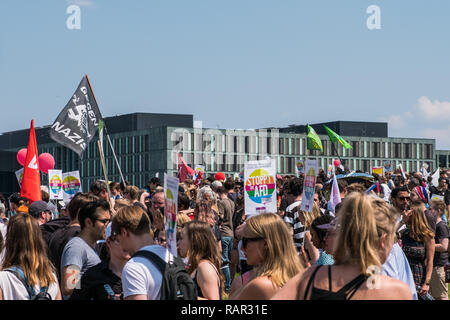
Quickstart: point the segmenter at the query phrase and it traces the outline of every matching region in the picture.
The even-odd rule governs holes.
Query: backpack
[[[7,269],[4,271],[8,271],[12,273],[22,282],[25,287],[27,291],[29,296],[29,300],[52,300],[51,296],[50,295],[47,291],[48,291],[48,287],[43,287],[41,288],[39,293],[36,294],[33,287],[27,283],[24,273],[22,269],[17,267],[12,267]]]
[[[196,286],[193,280],[188,273],[182,260],[178,257],[173,256],[174,260],[167,263],[156,254],[146,250],[140,250],[133,255],[133,257],[144,257],[156,265],[159,270],[163,275],[162,285],[160,291],[160,300],[197,300],[198,295]]]

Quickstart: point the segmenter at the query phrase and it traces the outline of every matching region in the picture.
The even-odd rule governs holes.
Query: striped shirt
[[[305,227],[300,221],[299,217],[299,213],[297,209],[301,204],[301,200],[300,200],[293,203],[286,208],[286,212],[284,217],[284,221],[293,227],[294,233],[294,243],[296,248],[299,253],[303,245],[305,233]]]

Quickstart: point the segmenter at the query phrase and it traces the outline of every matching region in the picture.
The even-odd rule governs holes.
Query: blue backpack
[[[48,288],[49,287],[43,287],[41,288],[39,293],[36,294],[34,289],[31,285],[30,286],[26,280],[24,273],[22,269],[18,267],[11,267],[7,269],[4,271],[8,271],[16,275],[17,278],[22,282],[25,287],[27,291],[29,296],[29,300],[52,300],[51,295],[47,292]]]

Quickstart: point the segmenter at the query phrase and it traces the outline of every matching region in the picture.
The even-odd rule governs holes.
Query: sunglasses
[[[103,223],[103,224],[107,224],[112,221],[110,220],[112,219],[97,219],[96,217],[95,221],[99,221]]]
[[[410,201],[410,197],[399,197],[398,199],[401,201],[406,201],[404,200]]]
[[[242,244],[243,248],[247,248],[246,247],[249,242],[255,242],[261,240],[262,240],[264,239],[260,237],[254,238],[249,238],[243,237],[242,240]]]

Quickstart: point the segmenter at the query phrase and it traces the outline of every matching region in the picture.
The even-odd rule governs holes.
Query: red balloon
[[[27,149],[25,148],[21,149],[20,149],[17,154],[17,160],[23,167],[25,164],[27,152]]]
[[[52,170],[53,169],[55,165],[55,161],[52,155],[48,153],[41,153],[43,154],[39,155],[39,166],[41,171],[45,173],[48,173],[48,170]]]
[[[340,161],[338,160],[334,160],[334,166],[337,167],[340,165]]]

